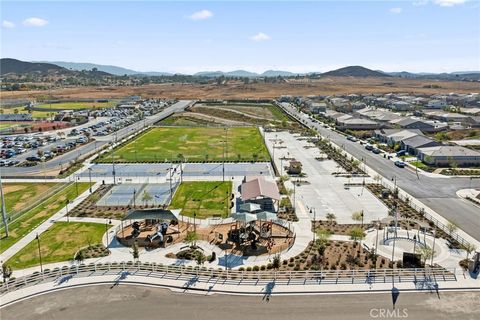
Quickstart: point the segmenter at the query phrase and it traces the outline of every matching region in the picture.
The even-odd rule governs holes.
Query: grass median
[[[64,222],[57,222],[39,236],[40,244],[40,249],[43,264],[59,262],[72,260],[76,252],[83,247],[101,243],[103,235],[106,230],[105,225],[96,223]],[[39,265],[38,243],[37,240],[33,240],[26,246],[9,259],[6,264],[15,269],[22,269]]]
[[[6,250],[39,225],[48,219],[66,205],[67,198],[71,201],[77,197],[77,187],[79,195],[89,188],[89,183],[77,183],[76,187],[74,182],[62,190],[61,190],[42,202],[37,206],[28,211],[18,218],[10,223],[9,224],[9,237],[5,239],[5,231],[1,230],[0,253]]]

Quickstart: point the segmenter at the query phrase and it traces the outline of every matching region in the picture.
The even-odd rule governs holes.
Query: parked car
[[[398,157],[404,156],[406,153],[406,151],[405,150],[401,150],[397,152],[396,155]]]
[[[380,154],[381,153],[380,149],[376,148],[375,148],[371,151],[375,154]]]
[[[41,160],[41,158],[37,156],[30,156],[26,158],[27,161],[36,162],[42,161]]]
[[[394,162],[395,165],[400,168],[403,168],[407,165],[403,162],[398,160]]]
[[[371,151],[375,148],[371,145],[367,144],[365,147],[366,150]]]

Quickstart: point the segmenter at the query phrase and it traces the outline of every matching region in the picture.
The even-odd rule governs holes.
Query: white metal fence
[[[116,281],[120,281],[130,276],[140,276],[155,279],[176,280],[202,282],[209,282],[214,281],[220,284],[251,285],[263,285],[273,282],[279,285],[317,285],[340,284],[365,284],[401,282],[413,282],[417,286],[424,286],[428,284],[434,284],[440,281],[456,281],[456,269],[431,268],[352,270],[304,271],[280,271],[276,270],[254,271],[246,271],[222,269],[208,269],[204,267],[190,267],[170,265],[161,265],[146,263],[135,263],[129,262],[68,266],[51,270],[46,269],[43,273],[37,272],[33,274],[9,280],[0,287],[0,295],[23,288],[49,282],[55,282],[59,285],[73,278],[104,276],[109,275],[118,276]]]

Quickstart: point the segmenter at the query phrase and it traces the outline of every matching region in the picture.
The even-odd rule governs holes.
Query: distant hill
[[[106,65],[90,63],[65,62],[63,61],[38,61],[44,63],[49,63],[57,65],[70,70],[82,71],[83,70],[91,70],[95,67],[98,71],[102,71],[114,75],[120,76],[129,75],[127,76],[134,75],[158,76],[171,75],[171,73],[161,72],[143,72],[116,66],[112,65]]]
[[[57,65],[48,63],[32,63],[9,58],[2,58],[0,61],[0,74],[2,75],[11,73],[20,74],[38,73],[38,74],[61,73],[68,72],[68,70]]]
[[[297,74],[298,73],[287,72],[289,71],[273,70],[267,70],[261,74],[261,76],[266,77],[279,77],[277,76],[287,77],[296,76]]]
[[[382,72],[376,71],[360,66],[349,66],[327,72],[320,74],[323,76],[339,76],[364,77],[389,77],[391,76],[387,74]]]

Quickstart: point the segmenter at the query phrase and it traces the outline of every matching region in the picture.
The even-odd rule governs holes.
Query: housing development
[[[480,313],[480,72],[428,73],[388,72],[353,65],[325,72],[250,71],[181,73],[139,72],[114,66],[61,62],[40,62],[8,58],[1,57],[0,166],[1,211],[0,234],[0,314],[2,319],[161,319],[273,317],[281,319],[369,319],[373,318],[476,319]],[[205,9],[183,18],[197,23],[215,16]],[[255,43],[271,40],[265,33],[259,33],[250,39]],[[25,28],[42,22],[33,17],[21,23]],[[17,25],[3,22],[4,31],[12,31]],[[177,8],[172,4],[153,4],[165,8]]]

